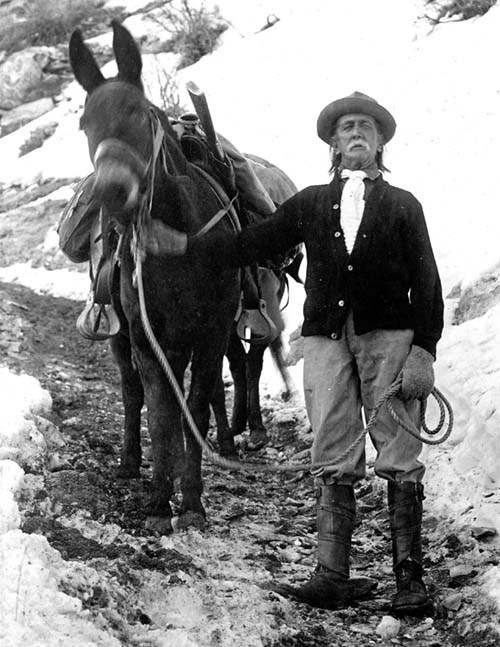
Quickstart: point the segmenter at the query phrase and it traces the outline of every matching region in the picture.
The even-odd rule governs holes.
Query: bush
[[[30,46],[39,45],[52,46],[67,42],[72,31],[77,27],[84,27],[88,33],[88,23],[103,22],[109,21],[108,11],[104,9],[102,0],[31,0],[27,3],[22,16],[15,18],[4,10],[0,16],[0,49],[5,51],[9,54]]]
[[[156,70],[156,83],[158,95],[154,97],[155,104],[159,107],[171,118],[176,119],[181,115],[188,111],[181,102],[178,84],[175,77],[158,67]],[[154,93],[148,88],[146,83],[145,91],[151,95]]]
[[[157,14],[156,19],[171,36],[167,46],[170,51],[181,54],[181,61],[178,68],[183,68],[196,62],[205,55],[212,52],[220,35],[227,29],[228,25],[222,17],[217,7],[209,11],[202,2],[196,9],[190,5],[189,0],[180,0],[176,2],[171,0]]]
[[[426,19],[435,24],[443,22],[453,22],[460,21],[483,15],[497,3],[497,0],[426,0],[425,4],[432,10],[434,15],[425,15]]]

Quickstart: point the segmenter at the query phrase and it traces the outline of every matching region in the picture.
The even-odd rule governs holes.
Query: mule
[[[95,169],[94,194],[102,207],[102,213],[119,233],[119,284],[113,295],[113,304],[120,319],[120,332],[111,339],[111,349],[120,370],[125,419],[119,476],[138,477],[141,463],[140,422],[142,405],[146,403],[149,432],[152,444],[152,472],[151,497],[147,510],[147,527],[162,533],[171,532],[173,512],[170,501],[176,485],[180,491],[179,526],[204,526],[205,512],[202,502],[201,449],[185,424],[178,401],[145,333],[136,285],[138,260],[142,263],[142,271],[145,303],[152,330],[181,388],[189,366],[190,380],[187,404],[201,435],[206,437],[209,421],[209,406],[219,377],[240,295],[239,268],[213,268],[206,258],[161,257],[150,254],[142,243],[149,225],[157,220],[179,230],[194,234],[219,210],[220,204],[211,187],[188,161],[166,116],[145,97],[141,79],[142,61],[140,52],[131,34],[117,22],[113,21],[113,49],[118,69],[117,77],[104,78],[89,48],[85,45],[80,30],[73,31],[69,47],[70,61],[76,79],[88,94],[80,124],[87,138],[90,156]],[[224,217],[215,227],[230,229],[232,224]]]

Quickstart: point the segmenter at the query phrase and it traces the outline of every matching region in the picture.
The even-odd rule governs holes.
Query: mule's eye
[[[142,121],[143,117],[143,111],[138,108],[134,106],[130,106],[126,108],[125,109],[125,115],[126,117],[139,123]]]

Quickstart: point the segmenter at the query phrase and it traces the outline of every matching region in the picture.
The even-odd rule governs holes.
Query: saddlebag
[[[88,261],[90,257],[90,237],[93,224],[99,213],[99,204],[93,199],[94,172],[78,183],[70,200],[64,209],[59,222],[57,230],[59,237],[59,247],[72,262],[79,263]]]

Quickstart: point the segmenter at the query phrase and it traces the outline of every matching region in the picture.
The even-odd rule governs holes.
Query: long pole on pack
[[[204,131],[209,145],[213,153],[219,161],[224,161],[224,155],[222,147],[218,139],[212,120],[205,94],[194,82],[188,80],[186,87],[191,99],[196,112],[200,120],[201,125]]]

